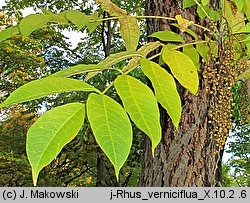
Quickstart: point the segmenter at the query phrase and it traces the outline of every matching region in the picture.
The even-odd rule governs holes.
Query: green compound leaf
[[[175,81],[171,74],[170,74],[164,69],[159,65],[144,58],[142,58],[140,62],[141,62],[141,66],[143,71],[148,78],[149,78],[152,83],[155,93],[157,99],[160,103],[167,111],[172,121],[176,128],[178,130],[178,126],[181,116],[182,109],[181,104],[181,100],[177,90]]]
[[[33,183],[36,186],[39,173],[42,169],[44,167],[50,163],[60,152],[64,146],[68,143],[76,136],[84,122],[85,114],[85,105],[80,103],[71,103],[61,106],[57,107],[49,111],[44,114],[32,125],[28,131],[27,136],[27,142],[26,147],[28,158],[32,168]]]
[[[125,42],[126,47],[127,51],[135,51],[137,47],[139,41],[140,35],[140,29],[137,21],[135,17],[129,16],[126,16],[119,18],[120,26],[120,32],[122,37]]]
[[[177,42],[184,42],[184,40],[181,36],[174,32],[170,31],[158,31],[160,32],[156,32],[149,36],[150,37],[154,37],[160,40],[168,42],[168,41]]]
[[[165,63],[170,67],[171,71],[175,78],[179,81],[182,86],[189,90],[192,94],[196,94],[198,92],[199,80],[197,69],[191,58],[179,51],[169,49],[166,47],[164,47],[162,53],[162,57]]]
[[[130,76],[122,75],[117,78],[114,83],[117,92],[120,97],[127,112],[129,113],[130,117],[139,129],[140,129],[150,137],[152,142],[152,152],[154,156],[154,153],[155,148],[161,140],[161,135],[160,116],[157,102],[156,98],[150,88],[138,80]]]
[[[48,77],[50,78],[46,78],[32,81],[22,86],[17,89],[1,104],[0,103],[0,108],[1,108],[8,105],[30,101],[36,99],[41,98],[48,95],[65,91],[93,91],[98,92],[100,91],[88,84],[75,79],[66,78]]]
[[[90,22],[91,18],[91,16],[86,15],[83,13],[79,11],[75,10],[71,10],[66,13],[66,17],[74,24],[77,26],[78,30],[80,30]]]
[[[50,77],[68,77],[73,75],[80,74],[88,72],[92,72],[104,70],[104,68],[99,66],[96,64],[87,64],[89,65],[83,64],[80,64],[73,66],[63,70],[57,72],[49,76]]]
[[[89,95],[87,102],[87,115],[94,135],[97,142],[109,159],[114,166],[117,179],[118,179],[120,170],[123,165],[127,159],[132,145],[132,127],[129,119],[125,111],[121,106],[121,105],[111,98],[105,95],[98,95],[93,93]]]
[[[20,33],[19,28],[18,26],[13,26],[15,27],[11,27],[7,28],[0,32],[0,42],[1,42],[16,35]]]

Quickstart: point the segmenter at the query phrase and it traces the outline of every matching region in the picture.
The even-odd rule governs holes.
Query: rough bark
[[[200,82],[199,91],[195,97],[186,90],[179,86],[179,90],[182,100],[183,112],[178,131],[174,127],[167,113],[161,107],[161,123],[163,131],[162,140],[155,152],[155,156],[153,159],[151,152],[151,145],[149,139],[145,137],[144,153],[142,159],[142,167],[140,183],[141,186],[165,186],[169,187],[180,186],[215,186],[220,179],[219,164],[220,166],[220,154],[214,156],[215,148],[215,144],[212,137],[209,132],[208,119],[209,102],[210,97],[205,91],[205,81],[200,77]],[[146,0],[145,15],[153,15],[173,17],[178,14],[179,14],[188,19],[197,22],[197,18],[194,10],[190,9],[182,10],[182,0]],[[148,34],[161,30],[174,29],[165,20],[149,19],[147,22],[148,30]],[[202,31],[196,30],[200,37],[202,40]]]

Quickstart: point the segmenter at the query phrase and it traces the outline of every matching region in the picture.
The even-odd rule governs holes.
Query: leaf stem
[[[194,41],[196,42],[192,42],[179,45],[172,48],[170,49],[172,50],[176,50],[183,47],[191,45],[200,44],[204,44],[210,42],[208,41]],[[162,53],[161,52],[159,53],[154,55],[148,58],[148,60],[151,60],[161,55]]]
[[[101,91],[101,95],[105,94],[112,86],[113,86],[114,82],[113,80],[105,89],[102,93]]]
[[[175,20],[177,19],[168,17],[162,16],[132,16],[138,19],[143,19],[150,18],[161,19],[170,20],[177,21]],[[97,22],[100,21],[115,20],[119,19],[120,18],[125,17],[121,15],[122,16],[118,16],[106,18],[96,20]]]
[[[182,48],[186,46],[198,44],[204,44],[209,42],[210,41],[206,41],[200,40],[202,41],[197,41],[183,44],[176,46],[170,49],[175,50],[176,50],[180,48]]]
[[[108,68],[108,70],[114,70],[122,74],[125,73],[123,71],[117,68]]]
[[[193,25],[202,29],[205,31],[207,31],[211,32],[211,30],[210,29],[205,27],[198,24],[193,24]]]
[[[203,6],[196,0],[194,0],[199,7],[200,7],[207,17],[211,20],[211,18],[205,10]]]
[[[116,20],[122,17],[123,16],[117,16],[115,17],[111,17],[100,19],[98,19],[94,22],[99,22],[102,21],[100,22],[105,21],[112,20]]]
[[[148,60],[151,60],[161,55],[163,53],[159,52],[161,53],[158,53],[148,58]]]
[[[174,18],[163,16],[135,16],[135,18],[140,19],[152,18],[157,19],[162,19],[176,21],[176,19]]]
[[[134,16],[135,18],[140,19],[152,18],[157,19],[163,19],[167,20],[178,21],[174,18],[163,16]],[[95,20],[98,22],[99,21],[116,20],[120,18],[124,16],[115,16],[117,17],[112,17]],[[210,31],[211,30],[207,28],[198,24],[193,24],[193,25],[202,29],[206,31]],[[208,16],[207,12],[206,15],[207,15],[209,19],[212,19]],[[205,9],[204,12],[206,12]]]

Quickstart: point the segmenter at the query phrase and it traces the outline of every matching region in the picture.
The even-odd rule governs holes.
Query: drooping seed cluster
[[[229,35],[223,40],[219,41],[218,57],[216,57],[217,53],[210,52],[210,62],[205,63],[204,67],[203,76],[206,81],[206,85],[205,89],[208,94],[210,94],[209,109],[208,115],[209,119],[208,121],[209,125],[209,129],[215,140],[218,148],[214,153],[216,154],[224,147],[229,131],[232,127],[232,110],[233,100],[231,90],[235,82],[238,75],[243,72],[246,67],[246,61],[239,61],[238,64],[235,60],[234,49]]]

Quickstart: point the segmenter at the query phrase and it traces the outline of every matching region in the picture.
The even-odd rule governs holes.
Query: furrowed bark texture
[[[215,144],[212,137],[209,132],[208,121],[208,114],[210,97],[205,91],[205,79],[203,80],[201,75],[199,91],[196,96],[193,95],[183,88],[179,86],[178,88],[182,99],[183,112],[178,131],[174,127],[167,113],[161,107],[161,123],[163,131],[162,137],[162,141],[157,148],[155,152],[155,156],[153,159],[151,152],[151,144],[148,138],[145,139],[144,153],[142,159],[142,167],[140,183],[141,186],[173,187],[178,186],[215,186],[220,180],[220,171],[218,166],[220,165],[220,155],[214,155],[215,148]],[[183,18],[186,18],[195,22],[199,19],[197,16],[194,8],[185,10],[182,10],[182,0],[146,0],[145,15],[152,15],[173,17],[178,14],[181,14]],[[161,30],[174,30],[170,23],[163,20],[155,19],[147,19],[148,34]],[[194,32],[198,33],[200,39],[202,39],[202,30],[197,30]],[[183,36],[188,40],[190,40],[187,36]]]

